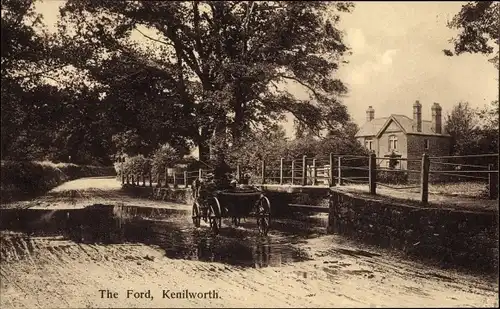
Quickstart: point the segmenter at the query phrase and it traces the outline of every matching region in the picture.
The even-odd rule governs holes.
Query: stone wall
[[[266,185],[256,185],[263,190],[270,201],[273,216],[288,216],[294,209],[287,206],[290,204],[296,204],[316,206],[323,206],[328,207],[330,190],[326,187],[322,188],[316,187],[300,187],[288,186]]]
[[[372,198],[365,196],[358,196],[332,189],[330,201],[329,228],[329,233],[337,233],[370,243],[396,249],[401,249],[408,254],[426,258],[437,259],[443,266],[452,265],[464,266],[475,269],[489,271],[498,269],[498,212],[471,212],[440,208],[424,208],[386,201],[382,198]]]

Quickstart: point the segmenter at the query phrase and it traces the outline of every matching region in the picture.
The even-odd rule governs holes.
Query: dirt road
[[[481,307],[498,305],[498,282],[478,275],[468,274],[408,260],[396,253],[351,242],[338,235],[326,235],[324,217],[273,220],[269,237],[258,237],[253,222],[247,221],[240,228],[225,227],[217,237],[210,234],[205,224],[193,229],[186,206],[164,203],[162,207],[172,209],[170,214],[153,218],[135,217],[119,225],[120,235],[103,241],[91,237],[83,238],[68,237],[64,232],[42,231],[28,235],[24,232],[2,231],[0,235],[0,308],[7,308],[188,307],[417,307],[472,306]],[[31,204],[16,205],[22,207],[58,209],[85,206],[88,201],[96,202],[93,192],[100,192],[102,201],[141,202],[146,207],[154,206],[157,202],[130,199],[121,195],[111,180],[86,180],[66,184],[67,189],[57,188],[47,196]],[[147,292],[140,298],[134,298],[134,292]],[[174,298],[184,296],[196,298]]]
[[[114,203],[118,204],[151,207],[175,207],[179,205],[177,204],[159,201],[153,201],[129,196],[120,191],[121,187],[121,183],[114,177],[104,177],[93,177],[83,178],[67,182],[51,190],[45,195],[29,201],[18,201],[10,203],[2,204],[0,208],[45,209],[79,209],[95,204],[107,204]]]

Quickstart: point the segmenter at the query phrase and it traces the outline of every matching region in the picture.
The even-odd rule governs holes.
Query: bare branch
[[[279,77],[296,81],[297,82],[312,92],[316,98],[316,99],[321,100],[320,95],[309,85],[295,77],[291,76],[283,75],[284,74],[280,74],[276,77]]]
[[[165,44],[165,45],[174,47],[175,46],[171,43],[167,42],[157,39],[154,38],[148,35],[147,35],[141,31],[137,28],[134,29],[137,30],[140,34],[149,39],[155,41],[159,43]]]
[[[44,77],[45,78],[50,79],[58,83],[62,83],[62,81],[51,76],[43,74],[41,74],[40,77]]]

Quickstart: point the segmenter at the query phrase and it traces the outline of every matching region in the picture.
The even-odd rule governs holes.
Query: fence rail
[[[498,196],[498,165],[492,165],[464,164],[438,161],[443,159],[466,158],[468,156],[457,156],[431,157],[425,154],[420,158],[400,158],[378,157],[374,154],[369,156],[349,155],[338,155],[330,154],[327,160],[324,156],[320,159],[303,156],[302,158],[291,160],[280,159],[279,165],[274,162],[262,162],[260,178],[262,184],[272,183],[282,185],[342,186],[350,183],[355,184],[367,184],[371,194],[376,194],[378,186],[398,190],[410,190],[419,189],[421,203],[428,203],[429,189],[429,184],[440,177],[454,177],[459,179],[484,181],[488,183],[488,197],[495,200]],[[392,174],[407,174],[415,183],[409,183],[403,186],[396,186],[381,179],[381,173]],[[404,168],[384,167],[383,163],[387,164],[390,159],[409,163]],[[498,157],[498,154],[485,154],[485,158]],[[430,167],[435,164],[440,165],[434,169]],[[481,158],[477,154],[472,158]]]
[[[259,180],[260,184],[267,184],[272,183],[281,185],[342,186],[348,183],[361,184],[367,184],[370,194],[376,194],[378,186],[399,190],[419,189],[421,203],[428,203],[429,189],[430,180],[434,181],[440,177],[454,177],[459,179],[487,181],[488,195],[490,199],[498,199],[498,164],[481,165],[477,164],[464,164],[449,162],[442,162],[443,158],[447,160],[469,158],[481,158],[481,155],[465,156],[451,156],[431,157],[425,154],[420,158],[398,158],[378,157],[374,154],[367,156],[351,155],[347,154],[341,155],[331,153],[327,156],[310,158],[305,155],[298,159],[286,159],[282,158],[278,161],[261,161]],[[214,170],[206,169],[168,173],[166,168],[165,171],[154,175],[150,172],[138,174],[120,174],[123,184],[129,184],[137,186],[176,187],[181,186],[188,187],[196,178],[202,178]],[[417,182],[404,186],[396,186],[382,179],[384,175],[405,175]],[[236,179],[241,180],[241,167],[236,165]],[[390,167],[388,160],[397,160],[399,168]],[[484,158],[498,158],[498,154],[484,154]],[[408,166],[402,167],[401,162],[407,162]],[[442,168],[430,168],[436,164]]]

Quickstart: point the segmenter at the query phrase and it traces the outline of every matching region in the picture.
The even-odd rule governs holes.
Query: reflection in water
[[[143,207],[125,207],[109,205],[95,205],[84,209],[70,210],[54,210],[16,209],[0,210],[0,226],[2,230],[22,231],[31,236],[56,236],[61,235],[76,242],[108,244],[119,243],[140,243],[157,246],[164,250],[166,256],[170,258],[217,262],[246,267],[257,267],[278,266],[288,263],[310,259],[308,255],[298,246],[305,236],[314,235],[322,231],[308,219],[300,220],[273,220],[271,225],[272,233],[265,237],[259,235],[254,219],[250,218],[236,229],[226,224],[217,236],[213,236],[207,225],[196,229],[191,223],[190,213],[183,209],[158,209]]]
[[[171,219],[165,221],[136,220],[127,225],[127,239],[161,247],[165,252],[167,257],[179,259],[187,259],[214,262],[219,262],[246,267],[255,267],[278,266],[282,264],[308,259],[306,255],[298,248],[290,243],[285,236],[279,234],[266,237],[259,236],[254,226],[240,228],[236,229],[232,228],[222,229],[219,235],[213,236],[207,227],[183,229],[182,223]]]

